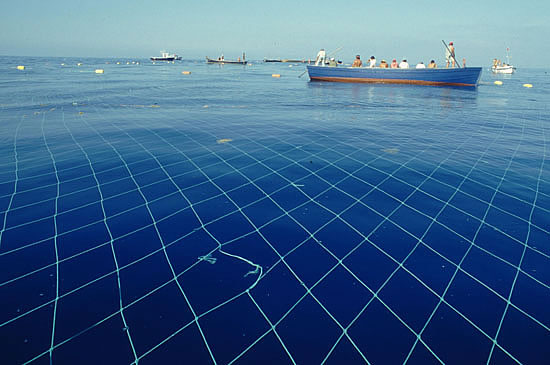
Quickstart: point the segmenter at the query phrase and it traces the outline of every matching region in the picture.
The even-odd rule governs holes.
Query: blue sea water
[[[478,89],[308,82],[303,65],[253,63],[249,66],[207,65],[202,60],[152,64],[148,60],[83,59],[0,57],[0,364],[438,364],[548,364],[550,357],[550,140],[549,96],[550,76],[547,70],[521,68],[512,76],[493,76],[485,69]]]

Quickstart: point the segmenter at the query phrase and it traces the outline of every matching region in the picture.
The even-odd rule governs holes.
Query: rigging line
[[[58,210],[59,190],[60,182],[55,159],[46,138],[44,127],[46,116],[45,112],[42,117],[41,126],[42,138],[45,146],[50,156],[51,161],[55,174],[57,184],[53,218],[54,224],[54,241],[55,263],[56,278],[55,291],[55,296],[53,312],[52,327],[49,354],[49,359],[50,365],[53,365],[53,350],[54,346],[57,312],[59,297],[59,265],[58,242],[58,229],[57,218]]]
[[[76,139],[68,126],[67,126],[65,118],[64,109],[62,116],[63,123],[75,144],[79,147],[81,151],[86,157],[94,179],[97,185],[97,189],[100,196],[100,204],[103,216],[103,223],[109,235],[109,243],[113,260],[115,267],[117,282],[119,301],[119,310],[124,327],[123,329],[126,333],[134,358],[137,362],[137,355],[128,324],[125,317],[123,309],[122,293],[120,275],[120,269],[114,246],[114,239],[109,225],[107,221],[107,215],[105,209],[103,191],[102,193],[101,185],[97,177],[95,169],[90,159],[89,155],[79,142]],[[80,115],[81,120],[85,118]]]
[[[503,323],[509,308],[514,291],[521,269],[527,249],[531,231],[531,220],[532,220],[538,198],[538,192],[540,187],[540,183],[547,155],[546,150],[547,146],[546,141],[545,129],[542,126],[542,140],[544,147],[544,152],[541,160],[537,182],[537,186],[530,213],[527,233],[522,252],[512,284],[506,302],[506,306],[499,322],[499,325],[496,332],[487,361],[487,365],[491,362],[495,347],[497,344],[498,337],[502,328]],[[522,129],[522,138],[525,131],[525,122]]]
[[[3,234],[6,229],[7,219],[8,213],[10,210],[13,203],[14,196],[18,193],[19,170],[18,172],[19,167],[19,163],[17,147],[17,140],[20,128],[23,122],[24,117],[21,117],[20,121],[16,128],[14,136],[13,147],[14,158],[15,164],[15,174],[14,189],[12,194],[11,194],[7,209],[4,213],[2,229],[0,231],[0,248],[2,248],[2,242]]]

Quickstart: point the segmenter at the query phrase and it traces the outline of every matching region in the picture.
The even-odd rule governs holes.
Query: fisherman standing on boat
[[[454,42],[449,42],[449,46],[447,47],[446,48],[445,52],[446,64],[446,68],[448,68],[451,62],[454,69],[455,65],[455,49],[453,43]]]
[[[316,66],[318,66],[320,62],[321,64],[321,66],[325,66],[326,54],[325,50],[321,48],[316,57],[315,67]]]

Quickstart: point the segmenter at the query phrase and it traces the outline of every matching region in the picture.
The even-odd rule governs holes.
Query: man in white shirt
[[[421,62],[416,65],[416,68],[419,69],[426,68],[425,64],[421,61]]]
[[[403,59],[399,65],[399,68],[402,69],[408,69],[409,67],[409,65],[406,59]]]
[[[455,49],[453,43],[454,42],[449,42],[449,46],[445,48],[446,67],[447,69],[451,63],[453,68],[454,68],[456,63],[455,62]]]
[[[369,62],[368,67],[370,68],[374,68],[376,65],[376,60],[374,56],[371,56],[369,60]]]
[[[320,62],[321,66],[325,66],[326,53],[324,49],[320,49],[320,50],[317,55],[316,58],[315,66],[318,66]]]

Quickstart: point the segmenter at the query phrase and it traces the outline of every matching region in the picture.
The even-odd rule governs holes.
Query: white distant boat
[[[514,66],[506,64],[504,64],[500,66],[493,66],[492,65],[491,70],[493,73],[506,74],[513,74],[516,68]]]
[[[496,59],[496,57],[493,61],[493,65],[490,70],[494,73],[505,74],[513,74],[516,68],[510,64],[509,55],[509,48],[507,48],[506,51],[506,58],[507,62],[505,63],[501,63],[501,61]]]
[[[169,61],[180,60],[183,59],[179,56],[175,54],[171,54],[167,52],[163,51],[162,51],[160,57],[151,57],[150,59],[153,61]]]

